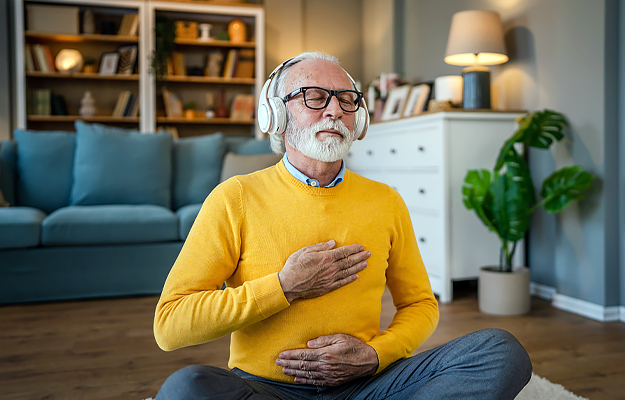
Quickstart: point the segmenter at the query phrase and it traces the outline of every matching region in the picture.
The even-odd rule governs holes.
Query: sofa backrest
[[[76,143],[74,134],[67,132],[43,132],[15,129],[14,134],[17,147],[16,152],[16,175],[14,204],[22,206],[34,207],[48,213],[69,204],[73,178],[72,177],[74,154]]]

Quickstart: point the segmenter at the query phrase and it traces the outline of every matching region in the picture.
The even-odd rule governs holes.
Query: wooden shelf
[[[137,81],[139,80],[139,74],[125,75],[120,74],[108,75],[101,75],[97,73],[61,73],[57,72],[47,73],[41,72],[35,71],[37,72],[26,72],[26,77],[43,78],[73,79],[107,80]]]
[[[200,46],[211,47],[226,47],[231,48],[235,47],[242,48],[255,48],[256,44],[255,42],[236,42],[219,40],[201,41],[198,39],[183,39],[179,38],[174,40],[175,44],[184,45]]]
[[[25,31],[24,34],[25,38],[30,38],[48,41],[63,42],[103,42],[126,43],[139,43],[139,37],[137,36],[103,35],[99,34],[82,34],[78,35],[60,34],[53,34],[29,31]]]
[[[73,122],[76,120],[82,120],[88,122],[113,123],[139,123],[139,117],[121,117],[103,116],[83,117],[78,115],[56,116],[29,115],[26,119],[30,122]]]
[[[195,76],[190,76],[170,75],[163,77],[163,81],[174,82],[200,83],[223,84],[231,84],[254,85],[255,83],[255,78],[227,78],[217,77]]]
[[[230,125],[255,125],[255,120],[234,120],[227,118],[214,118],[210,119],[202,118],[193,118],[193,119],[181,117],[179,118],[157,117],[156,122],[160,124],[173,124],[171,123],[180,124],[207,124]]]

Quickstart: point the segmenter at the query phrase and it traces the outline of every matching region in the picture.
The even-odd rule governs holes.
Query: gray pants
[[[487,329],[468,334],[438,347],[395,362],[377,375],[357,379],[336,387],[320,387],[282,383],[269,380],[235,369],[228,371],[211,366],[197,365],[182,368],[171,375],[165,382],[156,396],[156,400],[234,399],[265,400],[271,399],[288,400],[314,400],[346,399],[354,400],[401,399],[513,399],[531,378],[532,367],[528,354],[519,342],[508,332],[497,329]]]

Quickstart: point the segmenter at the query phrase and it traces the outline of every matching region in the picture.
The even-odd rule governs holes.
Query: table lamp
[[[463,109],[491,109],[490,88],[490,71],[487,65],[495,65],[507,62],[509,58],[506,54],[503,36],[503,30],[499,14],[493,11],[469,10],[453,14],[444,61],[448,64],[466,66],[462,71],[463,81]]]

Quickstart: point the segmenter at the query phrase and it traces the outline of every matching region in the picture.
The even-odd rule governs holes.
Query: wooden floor
[[[228,337],[203,345],[167,353],[157,347],[152,334],[152,319],[157,297],[128,298],[0,307],[0,398],[5,399],[141,399],[155,395],[162,383],[169,374],[186,365],[204,363],[226,368],[229,342]],[[593,400],[612,399],[625,399],[625,323],[601,323],[554,309],[546,301],[534,298],[530,315],[518,317],[492,317],[478,313],[475,291],[463,291],[453,303],[441,305],[441,318],[438,329],[420,350],[430,348],[472,331],[489,327],[503,328],[514,334],[528,350],[534,366],[534,372],[578,394]],[[385,294],[381,324],[386,327],[394,311],[390,298]]]

